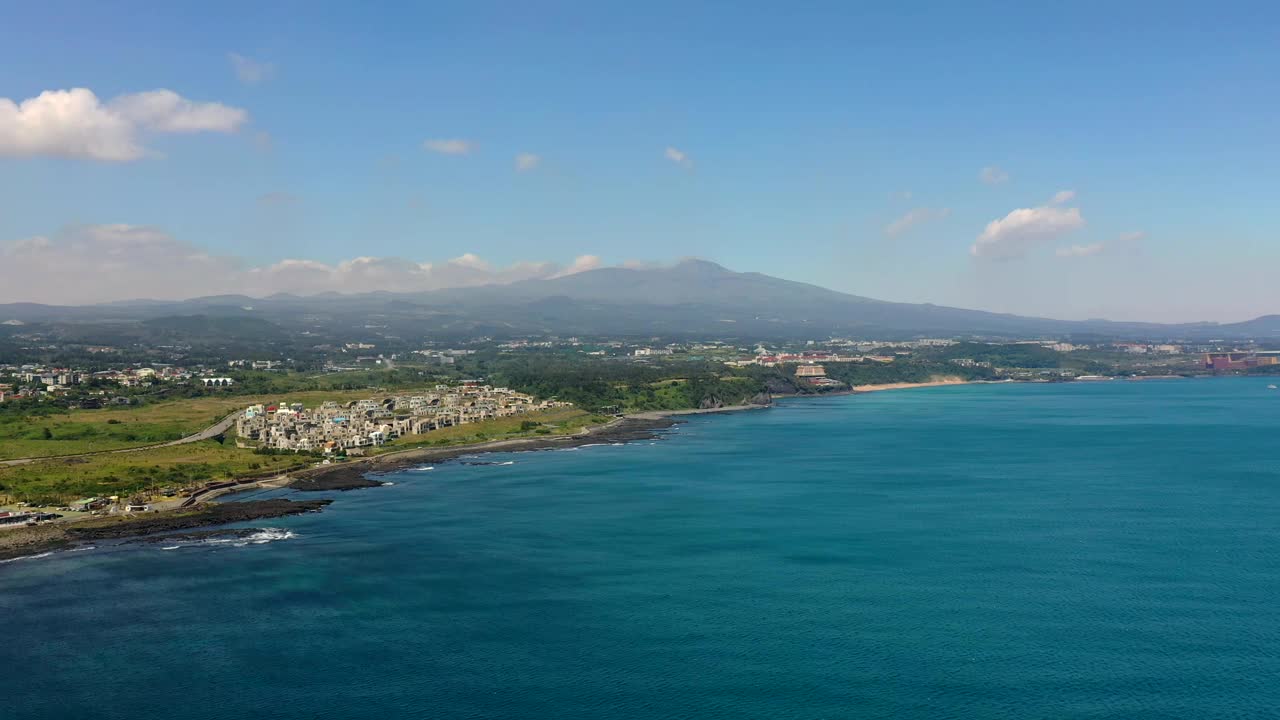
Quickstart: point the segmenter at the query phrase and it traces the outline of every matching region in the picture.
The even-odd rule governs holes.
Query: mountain
[[[1280,338],[1280,314],[1234,324],[1205,323],[1174,325],[1111,322],[1103,320],[1066,321],[921,304],[886,302],[756,273],[738,273],[704,260],[687,260],[670,267],[640,269],[604,268],[556,278],[416,293],[325,294],[308,297],[280,294],[264,298],[229,295],[170,302],[146,300],[74,308],[24,303],[0,306],[0,321],[12,319],[32,323],[132,322],[175,316],[204,316],[203,326],[210,327],[208,318],[260,318],[285,328],[336,331],[375,326],[405,338],[555,334],[562,335],[705,336],[755,338],[812,338],[837,335],[893,339],[929,335],[991,337],[1058,336],[1152,338]]]

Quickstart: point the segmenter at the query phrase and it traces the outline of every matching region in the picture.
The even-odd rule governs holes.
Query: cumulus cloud
[[[1011,211],[1003,218],[991,221],[977,239],[971,250],[972,256],[985,258],[1006,259],[1022,257],[1032,245],[1056,238],[1082,227],[1085,222],[1078,208],[1064,208],[1052,206],[1043,206],[1034,208],[1022,208]]]
[[[161,89],[121,96],[111,102],[110,107],[137,126],[161,132],[177,133],[218,132],[227,133],[237,131],[249,117],[246,111],[217,103],[199,103],[188,100],[169,90]]]
[[[554,277],[562,277],[596,269],[602,266],[602,262],[600,257],[595,255],[580,255],[569,266],[551,276]]]
[[[540,156],[530,153],[520,153],[515,156],[515,169],[519,172],[525,172],[533,170],[537,168],[541,161]]]
[[[17,157],[46,156],[116,162],[134,161],[147,155],[140,136],[147,132],[165,133],[236,132],[248,121],[248,111],[214,102],[193,102],[169,90],[162,89],[120,96],[105,104],[91,91],[84,87],[68,90],[49,90],[19,103],[0,97],[0,156]]]
[[[1064,258],[1073,258],[1093,256],[1102,253],[1105,249],[1104,243],[1093,243],[1086,245],[1073,245],[1057,249],[1055,253],[1057,257]]]
[[[456,266],[481,271],[488,271],[492,268],[488,263],[478,256],[472,253],[467,253],[448,261]]]
[[[461,139],[429,139],[423,142],[424,149],[436,153],[450,155],[465,155],[470,153],[473,149],[473,143],[467,140]]]
[[[1010,176],[1005,170],[996,166],[986,166],[981,169],[978,176],[981,182],[990,185],[996,185],[1004,183],[1008,181]]]
[[[670,146],[665,149],[664,154],[665,158],[683,167],[692,168],[693,162],[686,152]]]
[[[0,244],[0,302],[41,302],[55,304],[79,304],[142,298],[173,299],[222,294],[266,295],[283,292],[305,295],[331,291],[349,293],[379,291],[415,292],[564,276],[601,267],[600,258],[583,254],[567,266],[547,261],[522,261],[499,267],[470,252],[439,263],[421,262],[403,258],[363,256],[330,263],[300,257],[257,266],[237,257],[215,254],[183,241],[156,227],[121,224],[74,226],[52,235],[31,237]],[[269,194],[265,202],[289,199]]]
[[[192,245],[178,241],[155,227],[118,224],[73,227],[53,237],[39,236],[0,246],[0,294],[4,301],[28,301],[54,303],[93,302],[138,297],[185,297],[220,291],[219,278],[234,276],[243,269],[240,262],[231,258],[214,256]]]
[[[1050,205],[1062,205],[1071,202],[1076,196],[1076,192],[1073,190],[1061,190],[1052,197],[1049,202]]]
[[[228,54],[228,58],[238,79],[245,85],[256,85],[270,79],[276,69],[272,63],[261,62],[240,54],[232,52]]]
[[[884,230],[885,235],[889,237],[897,237],[907,232],[916,226],[933,221],[944,219],[949,216],[951,212],[949,208],[939,208],[919,207],[909,211],[886,226]]]

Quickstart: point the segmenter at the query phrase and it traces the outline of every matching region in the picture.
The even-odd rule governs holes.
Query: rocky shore
[[[90,542],[159,535],[198,528],[286,516],[319,511],[333,501],[328,499],[303,500],[293,501],[279,498],[220,504],[209,504],[187,509],[109,517],[72,524],[58,523],[8,530],[0,534],[0,561],[71,549]]]
[[[74,523],[55,523],[0,532],[0,562],[71,549],[101,541],[153,542],[227,534],[226,530],[212,531],[198,530],[207,527],[318,511],[331,503],[332,499],[294,500],[276,498],[238,502],[214,503],[203,502],[195,506],[142,514],[115,516]],[[339,491],[380,486],[376,476],[427,463],[444,462],[466,456],[495,452],[521,452],[570,448],[598,444],[660,439],[660,432],[679,423],[675,416],[694,414],[726,412],[767,407],[763,404],[699,408],[685,411],[657,411],[625,417],[575,435],[522,438],[443,448],[412,448],[339,464],[312,468],[293,473],[286,486],[299,491]],[[176,534],[188,530],[198,531],[193,533]]]
[[[656,432],[674,426],[678,422],[665,415],[627,417],[584,433],[570,436],[522,438],[446,448],[413,448],[340,464],[315,468],[296,473],[288,488],[303,491],[322,491],[347,490],[378,486],[382,482],[369,478],[369,474],[383,474],[426,463],[442,462],[464,456],[492,452],[519,452],[558,449],[594,444],[656,439],[662,437]]]

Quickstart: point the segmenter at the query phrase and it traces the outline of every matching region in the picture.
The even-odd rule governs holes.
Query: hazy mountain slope
[[[406,336],[520,335],[524,334],[707,335],[754,337],[820,337],[830,334],[890,338],[926,335],[962,335],[1019,337],[1046,335],[1133,337],[1280,337],[1280,314],[1240,323],[1171,325],[1055,320],[931,305],[880,301],[757,273],[736,273],[708,261],[688,260],[669,267],[641,269],[604,268],[557,278],[418,293],[326,294],[310,297],[280,294],[261,299],[232,295],[173,301],[144,300],[83,307],[63,307],[25,303],[0,306],[0,322],[11,319],[35,323],[132,322],[168,316],[189,316],[261,318],[286,328],[323,328],[335,332],[376,323]]]

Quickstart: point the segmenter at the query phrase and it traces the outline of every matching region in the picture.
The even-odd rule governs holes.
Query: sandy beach
[[[641,420],[658,420],[672,417],[744,411],[766,409],[772,405],[750,404],[742,404],[712,408],[696,408],[676,410],[657,410],[628,414],[626,418]]]
[[[968,381],[957,378],[946,378],[922,383],[894,383],[852,386],[852,394],[860,393],[919,388],[974,384],[974,381]]]

